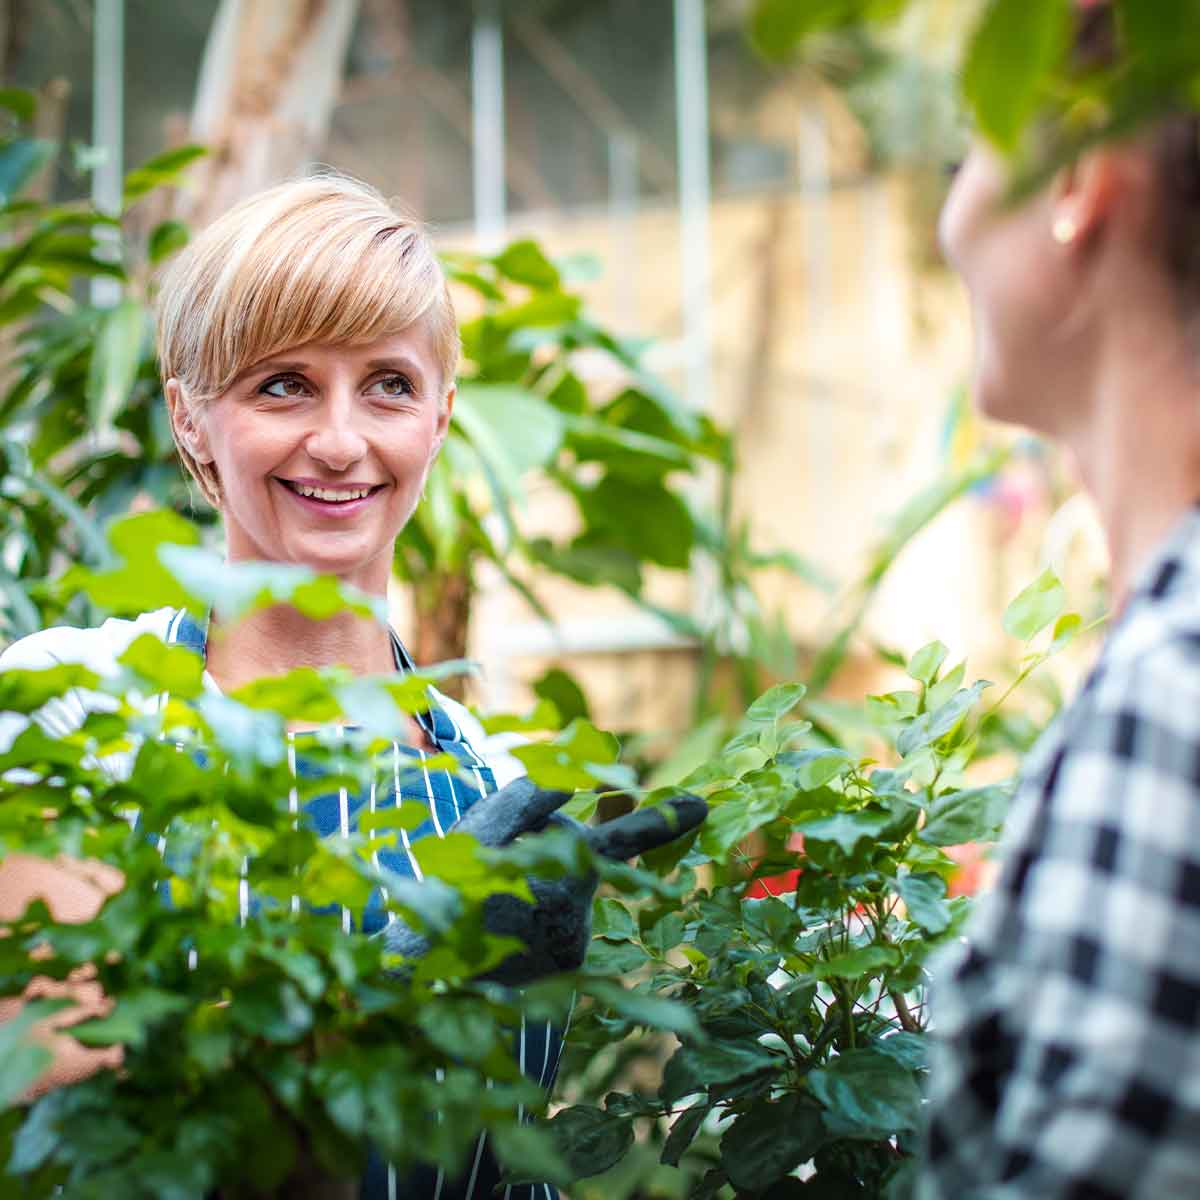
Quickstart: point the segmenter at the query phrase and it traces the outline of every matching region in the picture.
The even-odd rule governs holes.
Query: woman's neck
[[[1085,416],[1064,438],[1075,457],[1085,486],[1095,500],[1106,536],[1111,562],[1111,593],[1114,612],[1123,609],[1133,582],[1157,551],[1170,530],[1200,498],[1200,370],[1194,350],[1177,322],[1147,322],[1127,313],[1106,343],[1110,350],[1098,365]]]
[[[389,629],[373,619],[346,613],[321,621],[305,617],[290,606],[280,605],[259,610],[235,624],[210,623],[207,651],[207,669],[222,691],[228,692],[260,678],[281,675],[298,668],[346,667],[356,675],[388,673],[395,667]]]

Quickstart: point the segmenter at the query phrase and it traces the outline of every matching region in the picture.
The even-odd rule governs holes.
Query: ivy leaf
[[[808,1075],[809,1087],[826,1108],[824,1116],[827,1129],[832,1135],[871,1140],[894,1137],[898,1134],[915,1132],[919,1128],[921,1091],[914,1074],[894,1058],[871,1049],[845,1051]]]
[[[1027,642],[1061,614],[1065,603],[1065,589],[1055,573],[1048,568],[1015,598],[1008,607],[1003,618],[1003,628],[1012,636]]]
[[[601,1173],[616,1164],[634,1143],[633,1119],[590,1106],[578,1105],[560,1111],[548,1122],[548,1127],[555,1137],[557,1149],[566,1162],[572,1177],[578,1179]]]

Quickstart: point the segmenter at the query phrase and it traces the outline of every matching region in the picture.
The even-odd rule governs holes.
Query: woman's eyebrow
[[[416,360],[404,355],[399,355],[369,360],[366,367],[371,370],[392,369],[401,369],[419,375],[423,375],[424,371]]]
[[[248,366],[233,379],[235,384],[254,374],[275,371],[291,371],[302,372],[308,370],[310,364],[301,361],[269,359]]]

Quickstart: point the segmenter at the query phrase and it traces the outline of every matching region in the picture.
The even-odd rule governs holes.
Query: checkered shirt
[[[1200,1197],[1200,508],[1185,516],[1143,574],[1083,690],[1030,755],[1007,826],[1000,877],[971,920],[966,937],[933,964],[933,1035],[925,1165],[917,1193],[924,1200],[1141,1200]]]

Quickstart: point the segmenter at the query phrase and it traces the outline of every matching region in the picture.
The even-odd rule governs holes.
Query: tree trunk
[[[419,667],[465,657],[474,586],[468,568],[457,571],[436,571],[411,583],[413,599],[415,632],[411,653]],[[439,689],[456,699],[462,699],[465,689],[465,680],[459,675],[439,682]]]
[[[359,0],[221,0],[207,40],[192,114],[191,136],[213,151],[192,175],[193,187],[182,202],[184,218],[199,228],[242,198],[304,170],[319,152],[340,92],[346,56]]]

